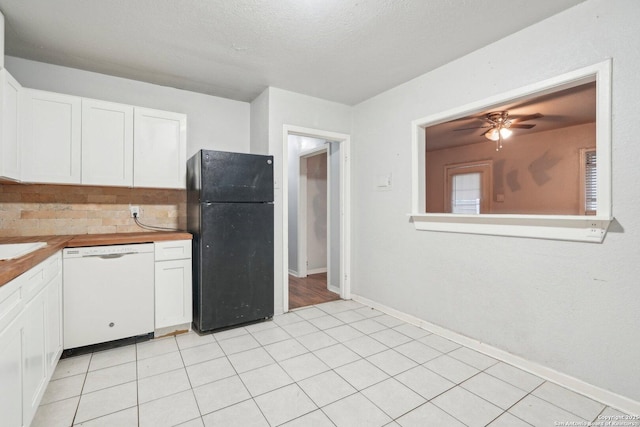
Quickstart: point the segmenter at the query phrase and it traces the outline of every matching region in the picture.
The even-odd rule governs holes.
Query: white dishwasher
[[[151,333],[154,331],[154,244],[140,244],[120,245],[68,248],[63,250],[63,297],[64,329],[64,350]]]

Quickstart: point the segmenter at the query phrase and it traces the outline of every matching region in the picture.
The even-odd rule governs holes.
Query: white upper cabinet
[[[133,186],[133,114],[134,108],[131,106],[90,99],[82,99],[82,184],[93,185]]]
[[[24,89],[4,70],[0,70],[2,81],[0,97],[2,101],[1,121],[2,133],[0,167],[0,178],[19,180],[36,183],[46,183],[186,189],[186,114],[142,108],[121,104],[31,89]]]
[[[23,95],[21,127],[22,135],[22,180],[29,182],[75,184],[81,183],[81,98],[67,95],[30,89],[23,89]]]
[[[0,177],[13,180],[17,180],[21,179],[20,154],[20,148],[18,142],[18,108],[20,93],[22,89],[21,85],[8,73],[5,68],[0,71],[0,129]]]
[[[182,114],[136,107],[134,114],[134,178],[133,182],[135,187],[174,188],[181,189],[186,188],[186,115]]]

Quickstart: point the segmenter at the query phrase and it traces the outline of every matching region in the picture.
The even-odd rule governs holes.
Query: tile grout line
[[[551,402],[544,398],[532,393],[547,383],[556,385],[560,386],[552,381],[546,380],[533,390],[529,393],[534,397],[539,399],[555,407],[572,415],[579,417],[580,419],[588,422],[589,421],[582,416],[573,412],[567,408],[561,407],[552,402]],[[604,405],[603,410],[607,408],[607,405],[596,401],[580,394],[564,388],[565,387],[559,386],[568,391],[577,395],[588,399],[600,404]]]
[[[465,388],[462,384],[484,372],[487,375],[492,376],[486,372],[487,370],[501,362],[500,360],[494,359],[497,362],[493,364],[482,370],[460,383],[455,386],[460,387],[468,392],[481,399],[499,408],[502,412],[496,417],[486,424],[488,426],[509,411],[513,407],[534,391],[530,391],[528,392],[519,388],[512,384],[499,378],[493,377],[497,380],[526,392],[526,394],[511,405],[508,408],[504,409],[495,403],[488,400],[483,397],[478,395],[472,391]],[[509,415],[513,416],[521,420],[527,424],[531,425],[531,424],[509,412]],[[538,389],[541,384],[533,390]],[[459,348],[465,348],[463,346]]]
[[[202,412],[198,401],[195,394],[195,390],[192,383],[189,374],[188,376],[187,366],[185,362],[183,357],[182,350],[179,345],[176,338],[174,337],[176,340],[176,345],[178,348],[179,355],[183,365],[182,369],[184,369],[187,377],[187,381],[189,382],[191,394],[196,404],[196,407],[200,416],[199,418],[204,422],[202,419]],[[197,346],[189,347],[190,348],[199,347]],[[140,425],[140,422],[137,423]],[[216,342],[218,341],[213,341]]]
[[[211,335],[213,342],[217,344],[222,352],[221,356],[195,363],[188,366],[194,366],[223,358],[223,356],[235,374],[208,382],[197,387],[199,387],[236,376],[250,396],[248,398],[217,409],[206,414],[202,414],[198,401],[195,395],[195,390],[187,369],[183,351],[209,344],[210,343],[201,343],[182,349],[178,343],[177,337],[173,337],[182,363],[182,367],[159,373],[141,379],[139,361],[166,355],[173,352],[163,353],[138,360],[138,349],[137,344],[134,350],[136,364],[135,369],[137,421],[139,426],[141,418],[140,408],[139,381],[182,369],[187,376],[188,383],[202,422],[204,415],[208,415],[251,400],[258,409],[262,417],[266,420],[265,414],[257,402],[256,398],[292,385],[299,388],[307,399],[313,403],[315,409],[288,420],[285,423],[304,417],[318,410],[335,426],[334,420],[330,418],[324,409],[331,405],[355,395],[360,394],[375,407],[391,419],[390,423],[394,423],[398,419],[425,405],[430,403],[448,415],[457,420],[459,419],[433,403],[434,399],[456,388],[461,389],[500,409],[501,413],[491,420],[487,425],[494,422],[506,413],[528,424],[528,422],[516,416],[509,411],[528,397],[532,396],[563,411],[582,419],[584,418],[570,410],[556,404],[534,394],[539,389],[547,383],[556,385],[556,383],[539,378],[542,382],[529,391],[504,379],[492,375],[488,370],[502,363],[510,368],[519,369],[502,360],[491,358],[496,361],[482,370],[466,361],[457,358],[450,353],[469,347],[460,346],[447,351],[442,351],[419,340],[431,335],[445,339],[445,338],[424,329],[429,334],[415,338],[397,329],[409,323],[394,324],[389,320],[389,325],[374,320],[386,314],[381,312],[378,316],[364,317],[360,319],[346,322],[335,316],[340,314],[352,312],[362,315],[356,311],[368,306],[349,308],[344,310],[328,312],[314,305],[299,309],[304,310],[310,308],[314,308],[324,313],[319,316],[309,319],[296,315],[295,321],[281,325],[272,320],[274,326],[266,327],[260,327],[257,331],[248,330],[244,327],[241,327],[243,331],[240,335],[229,337],[225,339],[219,339],[212,333]],[[397,381],[405,387],[424,399],[422,395],[412,388],[396,378],[406,372],[417,367],[421,367],[447,381],[454,382],[453,386],[432,397],[414,408],[405,412],[394,418],[386,412],[364,394],[365,391],[381,383],[390,379]],[[316,403],[299,383],[331,372],[351,386],[354,386],[335,370],[363,360],[385,374],[385,378],[372,384],[360,390],[354,387],[355,391],[325,405],[321,407]],[[235,365],[231,361],[230,357],[234,355],[252,351],[260,349],[267,354],[271,361],[266,365],[253,368],[243,372],[245,374],[268,366],[277,365],[292,382],[257,395],[253,396]],[[504,383],[525,393],[522,397],[505,409],[487,399],[464,387],[463,384],[483,373],[496,380]],[[424,365],[445,355],[454,360],[478,371],[460,382],[452,381]],[[309,354],[321,360],[325,366],[327,370],[296,381],[281,364],[286,361]],[[409,360],[416,365],[391,375],[368,359],[389,350]],[[356,360],[345,363],[341,363],[333,367],[326,364],[323,359],[316,352],[338,346],[339,345],[347,350],[357,356]],[[396,349],[401,346],[412,342],[423,344],[439,354],[421,364],[417,361]],[[281,343],[290,340],[306,350],[303,354],[296,354],[277,361],[266,347],[275,344]],[[224,341],[230,339],[243,337],[249,336],[258,343],[257,347],[231,353],[227,353],[220,344]],[[381,345],[385,348],[365,356],[353,350],[347,343],[364,337],[368,337]],[[96,352],[92,352],[90,356],[84,375],[80,392],[73,416],[72,424],[76,422],[82,397],[93,392],[83,393],[87,385],[89,373],[111,368],[129,363],[117,363],[111,366],[106,366],[90,372],[90,368]],[[300,338],[315,333],[323,333],[332,339],[335,343],[312,350],[301,342]],[[392,331],[410,340],[399,344],[388,345],[378,338],[372,336],[374,333]],[[332,329],[342,328],[346,326],[362,335],[344,340],[337,339],[327,332]],[[285,327],[289,325],[294,325],[302,322],[306,322],[319,330],[293,336]],[[362,321],[373,320],[384,328],[367,333],[352,325]],[[326,316],[341,323],[325,329],[319,329],[310,320]],[[578,393],[567,391],[604,406],[593,420],[597,420],[599,415],[610,407]],[[286,338],[279,338],[271,343],[268,331],[274,330],[274,337],[283,332]],[[260,335],[265,331],[266,340],[264,344],[255,337]],[[121,410],[90,419],[92,420],[130,409],[125,408]],[[396,336],[387,334],[386,341],[393,343]],[[178,394],[183,392],[179,392],[151,400],[147,403]],[[92,391],[96,392],[121,385],[117,384],[112,386]],[[485,363],[476,363],[479,367]],[[298,310],[290,312],[295,314]],[[472,357],[470,361],[476,361]],[[275,332],[276,328],[281,331]],[[536,378],[537,376],[529,374]],[[328,304],[325,308],[329,308]],[[385,316],[394,317],[389,315]]]
[[[93,353],[91,353],[87,366],[87,368],[84,374],[85,375],[81,389],[77,405],[76,404],[76,409],[73,416],[71,424],[72,426],[75,425],[75,421],[80,407],[80,404],[82,400],[83,392],[87,379],[91,361],[93,358]]]
[[[509,413],[512,416],[530,425],[532,424],[527,421],[510,412],[509,411],[514,407],[521,402],[526,398],[531,395],[532,395],[533,392],[544,384],[544,382],[543,382],[530,391],[524,396],[518,400],[508,407],[505,411],[505,413]]]

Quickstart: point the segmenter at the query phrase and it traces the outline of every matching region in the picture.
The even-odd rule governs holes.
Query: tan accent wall
[[[489,159],[493,161],[492,191],[493,195],[488,212],[499,214],[543,214],[580,215],[580,148],[595,148],[595,124],[592,123],[532,134],[516,134],[504,142],[501,151],[495,152],[495,143],[481,138],[479,143],[466,146],[427,152],[426,159],[426,177],[427,181],[426,212],[444,213],[444,166],[448,165]]]
[[[139,232],[144,230],[136,225],[129,212],[129,204],[140,206],[142,213],[141,222],[155,226],[186,229],[186,190],[142,189],[107,187],[55,185],[0,184],[0,236],[24,236]]]

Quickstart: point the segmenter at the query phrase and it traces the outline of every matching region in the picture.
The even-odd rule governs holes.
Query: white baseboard
[[[311,269],[307,270],[307,275],[314,274],[325,273],[327,272],[327,268],[319,268],[315,269]],[[302,277],[297,270],[289,269],[288,274],[298,278]]]
[[[329,285],[328,288],[328,290],[335,293],[340,295],[340,288],[335,286]]]
[[[429,331],[462,345],[497,359],[583,395],[631,415],[640,415],[640,402],[634,400],[588,383],[584,381],[508,352],[442,327],[355,294],[351,294],[352,299],[392,316]]]

